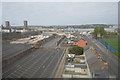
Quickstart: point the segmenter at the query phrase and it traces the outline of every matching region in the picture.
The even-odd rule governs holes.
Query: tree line
[[[114,35],[112,36],[117,35],[117,32],[109,32],[105,31],[104,27],[102,26],[97,26],[94,28],[94,32],[92,33],[96,39],[102,38],[107,35]]]

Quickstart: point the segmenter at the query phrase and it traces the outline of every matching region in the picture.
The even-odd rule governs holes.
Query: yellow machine
[[[74,42],[75,41],[72,40],[68,41],[68,44],[73,44]]]
[[[75,43],[72,41],[68,41],[68,44]]]
[[[34,44],[34,48],[37,49],[42,49],[43,48],[42,45],[38,44],[40,43],[35,43],[37,44]]]

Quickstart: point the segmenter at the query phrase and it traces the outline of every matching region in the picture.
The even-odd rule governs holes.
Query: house
[[[88,44],[87,43],[85,40],[81,39],[81,40],[75,43],[72,44],[80,47],[84,47]]]
[[[75,72],[80,72],[82,74],[87,74],[87,65],[75,65]]]
[[[74,64],[69,64],[65,66],[65,71],[73,71],[75,73],[87,74],[87,65]]]

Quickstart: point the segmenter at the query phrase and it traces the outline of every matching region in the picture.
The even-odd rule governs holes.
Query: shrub
[[[83,53],[83,48],[78,46],[73,46],[73,47],[68,49],[69,53],[69,54],[82,55]]]

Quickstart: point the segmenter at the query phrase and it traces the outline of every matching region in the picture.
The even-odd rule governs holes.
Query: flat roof
[[[78,56],[74,58],[81,58],[79,59],[85,60],[85,57],[83,56]]]
[[[75,64],[75,67],[85,69],[87,69],[87,65],[79,65]]]

